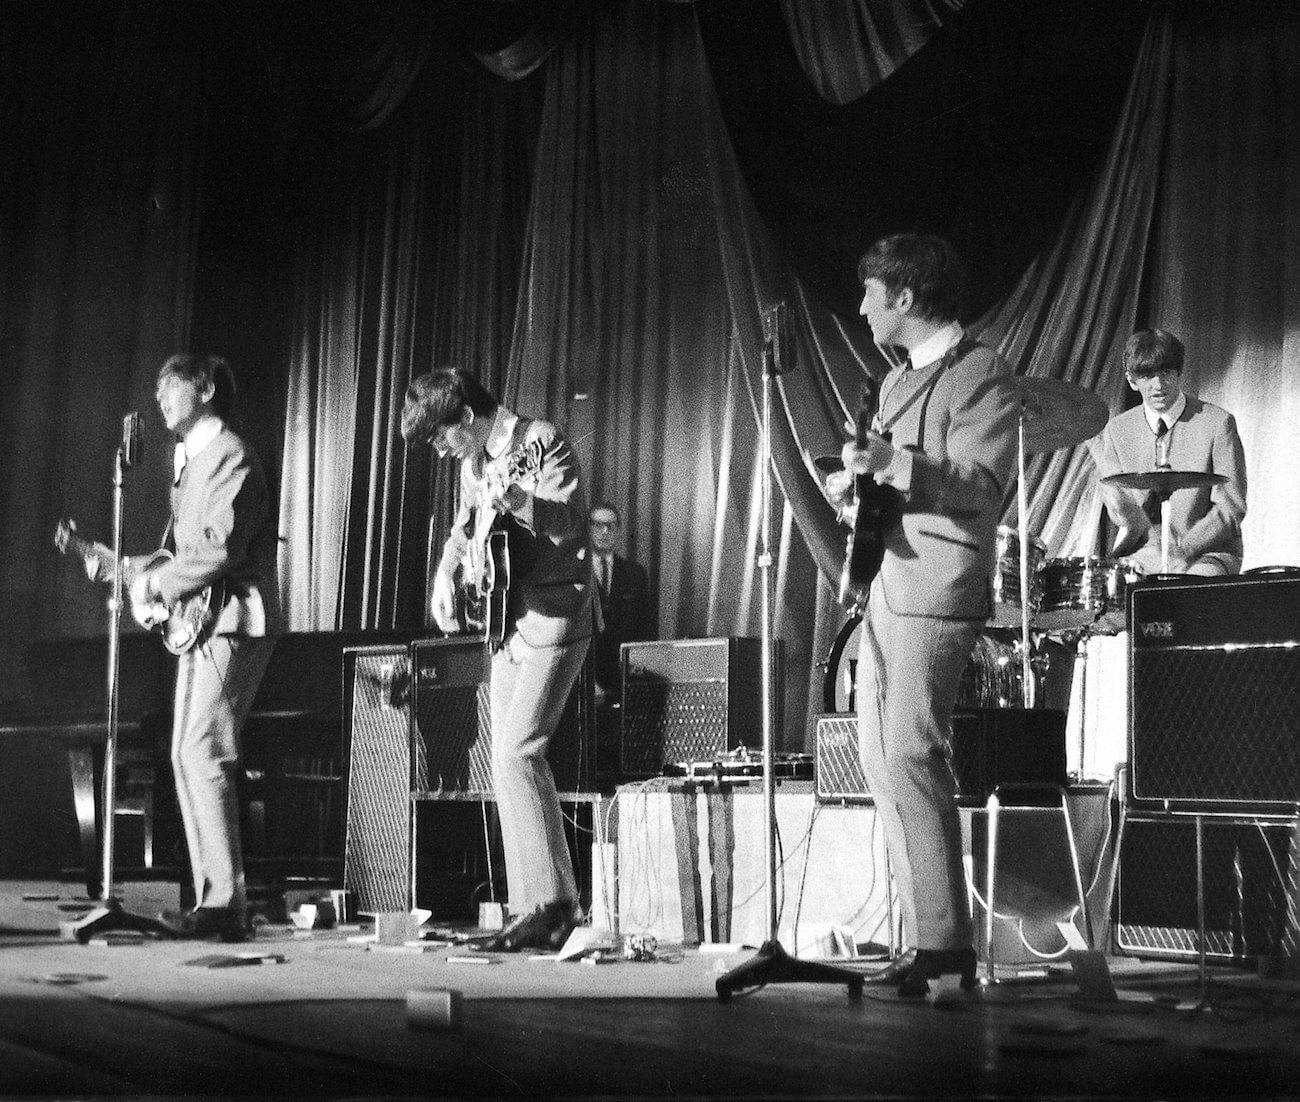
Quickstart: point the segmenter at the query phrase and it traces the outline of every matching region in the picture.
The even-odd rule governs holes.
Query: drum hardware
[[[1152,492],[1160,503],[1161,511],[1161,574],[1169,574],[1170,518],[1170,498],[1177,490],[1214,486],[1228,481],[1225,475],[1211,472],[1175,471],[1164,465],[1150,471],[1122,472],[1101,478],[1102,483],[1128,489]]]
[[[1051,378],[1016,376],[1012,380],[1019,397],[1019,410],[1017,444],[1017,496],[1020,562],[1021,616],[1021,639],[1030,640],[1030,595],[1028,513],[1026,478],[1026,456],[1030,453],[1052,451],[1084,442],[1102,430],[1108,418],[1109,409],[1100,397],[1074,384]],[[1029,647],[1021,649],[1022,677],[1026,692],[1025,707],[1034,707],[1034,681]]]

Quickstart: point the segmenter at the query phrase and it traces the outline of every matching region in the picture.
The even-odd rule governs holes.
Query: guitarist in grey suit
[[[929,978],[959,973],[963,987],[975,986],[976,959],[964,875],[950,743],[951,716],[962,673],[978,635],[990,614],[996,531],[1003,497],[1013,478],[1017,415],[1009,365],[990,349],[967,337],[957,320],[963,277],[962,262],[948,242],[932,236],[896,235],[880,240],[861,257],[858,272],[864,291],[860,312],[870,322],[875,342],[907,353],[883,381],[873,429],[843,447],[844,471],[830,477],[826,490],[833,504],[843,505],[853,476],[868,475],[879,486],[891,487],[896,501],[879,533],[882,555],[879,571],[870,585],[859,655],[857,690],[860,755],[881,823],[896,883],[909,950],[873,980],[898,984],[902,995],[925,995]]]
[[[237,790],[241,732],[282,626],[276,576],[276,531],[263,470],[256,454],[226,424],[235,396],[234,378],[225,359],[184,354],[169,358],[158,373],[156,400],[167,428],[177,438],[168,545],[172,558],[137,575],[131,583],[131,600],[137,608],[155,607],[160,620],[179,603],[201,598],[207,604],[201,632],[179,659],[173,718],[171,757],[194,883],[195,908],[162,916],[178,937],[242,941],[246,936],[246,900]]]
[[[493,634],[493,616],[486,617],[488,639],[500,638],[492,653],[490,693],[493,784],[501,826],[512,921],[479,948],[510,951],[559,948],[579,919],[576,883],[547,749],[589,647],[592,630],[592,571],[587,538],[585,493],[576,454],[552,423],[524,418],[500,405],[472,374],[459,367],[446,367],[415,377],[408,386],[402,416],[402,435],[408,444],[431,444],[440,458],[450,456],[460,461],[460,504],[436,570],[431,601],[434,620],[445,633],[458,632],[456,577],[467,565],[486,558],[481,545],[497,526],[506,528],[509,564],[494,561],[495,583],[477,588],[499,588],[508,572],[508,585],[500,636]]]

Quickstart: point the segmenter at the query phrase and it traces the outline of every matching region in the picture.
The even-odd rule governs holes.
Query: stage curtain
[[[135,554],[160,546],[172,475],[172,447],[153,402],[157,369],[168,355],[185,345],[189,327],[211,67],[187,58],[184,21],[148,2],[96,7],[74,5],[6,10],[0,38],[0,419],[0,704],[23,693],[22,655],[33,639],[105,633],[107,590],[91,584],[76,560],[56,555],[51,542],[57,519],[75,517],[85,538],[111,538],[114,458],[125,412],[141,411],[141,462],[124,479],[124,546]],[[123,630],[136,630],[127,615]]]
[[[398,429],[406,385],[412,376],[449,362],[469,367],[500,392],[512,330],[529,175],[527,165],[536,130],[533,86],[472,77],[446,82],[438,72],[379,131],[355,136],[340,128],[310,154],[304,173],[304,194],[311,196],[299,241],[283,454],[280,573],[292,630],[421,626],[427,619],[425,603],[430,546],[451,517],[455,481],[447,464],[431,464],[429,448],[406,449]]]
[[[1184,379],[1188,389],[1234,413],[1243,442],[1248,470],[1248,512],[1244,523],[1245,567],[1300,563],[1300,500],[1295,477],[1300,401],[1300,191],[1300,22],[1293,6],[1256,2],[1226,6],[1199,0],[1182,8],[1176,23],[1172,103],[1141,323],[1170,329],[1184,341],[1187,351]]]

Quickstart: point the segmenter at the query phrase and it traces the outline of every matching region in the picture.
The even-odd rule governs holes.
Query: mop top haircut
[[[907,288],[912,291],[915,313],[926,320],[945,323],[957,320],[966,289],[967,271],[965,263],[952,245],[944,239],[934,235],[896,234],[879,239],[860,258],[857,271],[859,282],[864,285],[868,279],[875,278],[882,283],[891,301]]]
[[[1136,332],[1126,342],[1124,353],[1124,368],[1127,374],[1135,378],[1148,378],[1170,369],[1181,376],[1184,367],[1185,347],[1176,336],[1162,329],[1149,329]]]
[[[172,355],[158,371],[158,383],[168,377],[175,377],[193,383],[200,392],[210,384],[213,388],[213,396],[210,403],[211,408],[223,421],[228,420],[235,404],[236,390],[233,372],[227,360],[223,357],[213,355],[203,356],[187,353]]]
[[[459,366],[445,366],[412,378],[407,388],[401,420],[401,434],[407,444],[430,444],[440,429],[460,422],[466,409],[472,410],[476,418],[493,414],[499,406],[497,399],[469,372]]]

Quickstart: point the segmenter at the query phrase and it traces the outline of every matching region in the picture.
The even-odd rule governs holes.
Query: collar
[[[490,459],[497,459],[509,449],[519,416],[503,406],[498,406],[484,444],[484,451]]]
[[[1187,405],[1187,394],[1182,392],[1172,408],[1162,414],[1158,414],[1151,410],[1144,404],[1142,405],[1143,413],[1148,424],[1153,433],[1158,432],[1158,422],[1163,420],[1170,429],[1181,417]]]
[[[960,323],[953,321],[948,323],[910,351],[909,359],[912,369],[929,366],[942,358],[964,336],[964,330]]]
[[[202,420],[191,428],[184,438],[177,441],[174,457],[174,475],[177,480],[185,464],[199,454],[219,435],[225,426],[220,418],[216,416]]]

